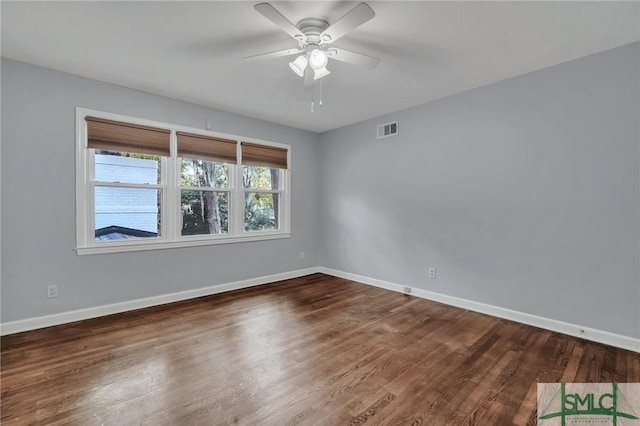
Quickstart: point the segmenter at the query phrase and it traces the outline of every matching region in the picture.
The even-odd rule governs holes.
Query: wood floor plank
[[[281,426],[376,425],[533,425],[536,421],[537,382],[640,382],[640,355],[635,353],[321,274],[315,274],[272,284],[7,336],[1,338],[0,420],[3,425],[269,425]]]

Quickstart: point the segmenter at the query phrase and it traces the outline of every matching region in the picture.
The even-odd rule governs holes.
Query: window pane
[[[279,185],[280,169],[257,166],[243,166],[243,187],[247,189],[271,190],[275,190],[279,189]]]
[[[245,192],[245,231],[275,230],[279,229],[278,220],[279,194],[267,193]]]
[[[160,209],[162,194],[160,189],[109,187],[95,187],[95,241],[121,239],[154,238],[160,235]]]
[[[185,236],[189,235],[220,234],[228,233],[228,219],[229,199],[228,192],[187,190],[181,190],[182,226],[181,235]]]
[[[156,184],[160,183],[161,163],[161,157],[145,154],[139,154],[114,151],[96,150],[95,155],[95,180],[101,182],[113,182],[143,184]]]
[[[229,164],[225,163],[221,163],[202,160],[185,158],[181,160],[181,186],[205,187],[228,188],[229,184]]]

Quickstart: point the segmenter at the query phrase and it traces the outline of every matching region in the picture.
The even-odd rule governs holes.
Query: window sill
[[[81,247],[76,248],[77,255],[84,255],[105,254],[167,249],[190,247],[247,242],[289,238],[292,234],[289,232],[271,232],[252,235],[235,236],[231,237],[201,238],[194,237],[182,239],[178,241],[134,241],[112,242]]]

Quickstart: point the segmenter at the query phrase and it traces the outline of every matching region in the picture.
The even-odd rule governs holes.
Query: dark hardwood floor
[[[640,382],[640,355],[635,353],[320,274],[316,274],[274,284],[2,337],[1,416],[2,425],[369,425],[536,425],[536,383],[543,382]]]

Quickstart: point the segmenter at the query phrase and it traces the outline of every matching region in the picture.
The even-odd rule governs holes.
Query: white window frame
[[[78,255],[126,252],[256,241],[286,238],[290,237],[291,159],[291,147],[285,144],[164,123],[151,120],[77,107],[76,112],[76,251]],[[162,191],[161,206],[161,227],[159,237],[124,240],[95,241],[94,212],[94,189],[95,185],[94,160],[95,150],[88,148],[86,116],[89,116],[170,130],[170,157],[161,157],[161,179],[158,185],[135,184],[99,183],[98,186],[123,187],[157,188]],[[185,132],[233,140],[237,141],[237,164],[229,164],[229,187],[219,191],[229,191],[229,216],[228,233],[181,236],[181,193],[182,189],[179,170],[180,160],[177,156],[177,139],[176,132]],[[280,189],[271,191],[248,190],[252,192],[280,193],[278,230],[244,231],[244,194],[245,190],[242,186],[242,157],[241,142],[246,142],[287,149],[288,170],[280,169]]]

